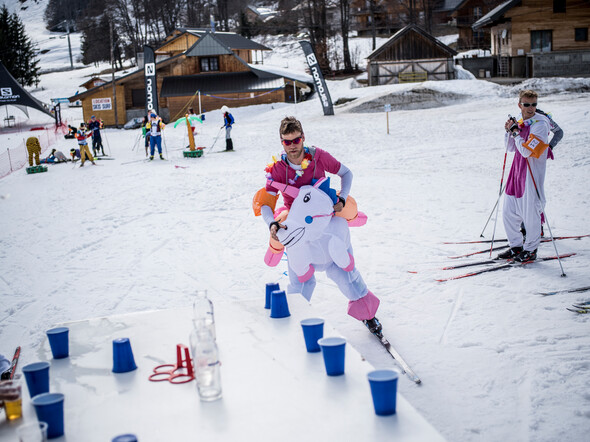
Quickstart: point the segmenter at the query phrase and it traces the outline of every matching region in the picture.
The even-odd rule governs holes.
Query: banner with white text
[[[310,42],[306,41],[300,41],[303,50],[315,84],[323,109],[324,115],[334,115],[333,104],[316,56]]]
[[[145,99],[146,115],[153,109],[159,115],[159,110],[157,90],[156,65],[155,60],[155,55],[153,50],[150,46],[146,45],[144,47],[144,65],[145,87],[146,101]]]

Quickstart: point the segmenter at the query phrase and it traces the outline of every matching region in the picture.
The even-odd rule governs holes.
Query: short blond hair
[[[297,132],[303,133],[301,122],[293,116],[289,116],[284,118],[281,122],[279,132],[281,136]]]
[[[524,97],[531,99],[538,99],[538,94],[536,91],[532,90],[521,90],[519,94],[519,101]]]

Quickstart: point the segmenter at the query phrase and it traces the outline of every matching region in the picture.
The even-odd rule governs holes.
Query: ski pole
[[[207,153],[209,153],[215,145],[221,133],[221,131],[225,128],[222,126],[218,132],[217,136],[215,138],[213,143],[209,149],[208,149]]]
[[[490,253],[490,258],[492,257],[492,253],[495,236],[496,227],[497,223],[497,218],[499,205],[499,201],[501,197],[503,190],[503,183],[508,149],[506,145],[506,147],[505,154],[503,164],[502,173],[498,198],[498,200],[495,207],[496,211],[496,215],[495,217],[493,233],[491,242]],[[483,232],[482,230],[482,235],[479,236],[483,236]],[[485,231],[485,226],[484,229]]]
[[[167,143],[166,145],[165,139],[163,133],[162,134],[162,141],[163,141],[166,153],[166,156],[169,157],[167,147]]]
[[[555,241],[553,236],[548,218],[545,210],[543,210],[544,215],[547,222],[547,224],[556,255],[558,261],[561,269],[561,276],[564,277],[567,275],[564,272],[561,260],[558,252],[556,246]],[[526,158],[527,166],[533,182],[537,196],[541,204],[542,204],[541,198],[534,177],[528,158]]]
[[[493,215],[497,205],[498,205],[500,198],[499,196],[496,201],[484,226],[480,235],[481,238],[485,238],[483,234],[488,224],[491,219],[492,215]],[[505,185],[504,188],[503,188],[501,193],[502,195],[505,189]]]
[[[111,153],[110,145],[108,141],[108,139],[106,135],[106,132],[105,134],[105,139],[107,143],[107,147],[109,152],[109,156],[112,156],[112,151]]]

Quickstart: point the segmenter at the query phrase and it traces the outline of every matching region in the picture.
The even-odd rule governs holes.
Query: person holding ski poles
[[[165,127],[165,125],[161,119],[161,118],[157,116],[155,112],[152,111],[150,114],[150,119],[147,123],[145,127],[150,135],[150,160],[154,160],[155,147],[157,146],[159,155],[161,160],[165,160],[162,153],[162,131]]]
[[[305,137],[301,123],[294,117],[286,117],[281,122],[279,133],[284,152],[277,161],[267,167],[267,185],[257,192],[252,203],[256,216],[261,215],[268,226],[273,240],[280,244],[277,234],[278,230],[286,227],[280,221],[285,210],[280,209],[275,212],[275,207],[278,197],[277,188],[272,184],[277,184],[286,189],[287,185],[297,188],[312,184],[312,180],[326,177],[326,172],[338,175],[341,179],[341,189],[337,202],[333,207],[334,212],[341,212],[344,208],[351,187],[353,175],[351,171],[327,152],[318,148],[304,146]],[[379,334],[383,328],[375,315],[380,301],[367,287],[356,266],[349,271],[334,269],[326,273],[338,286],[341,292],[349,299],[348,314],[364,323],[372,333]],[[303,284],[289,265],[289,292],[304,293]],[[285,189],[281,192],[287,211],[295,199]]]
[[[506,185],[503,212],[503,221],[509,244],[510,249],[498,255],[498,259],[513,259],[519,262],[531,261],[536,259],[538,246],[541,240],[541,217],[545,204],[544,182],[546,169],[546,161],[548,157],[553,159],[552,151],[549,147],[549,134],[551,130],[551,124],[548,117],[537,112],[538,94],[531,90],[524,90],[520,92],[518,105],[522,113],[518,119],[510,118],[505,122],[505,144],[508,152],[514,152],[514,158]],[[520,223],[524,224],[527,234],[525,240],[520,230]]]
[[[225,127],[226,135],[226,151],[230,151],[233,150],[233,142],[231,138],[231,132],[232,126],[235,122],[234,118],[230,112],[228,107],[224,105],[221,109],[223,113],[224,120],[224,124],[221,128]]]
[[[105,156],[104,149],[102,142],[101,134],[100,130],[103,126],[102,120],[97,120],[96,116],[92,115],[90,120],[87,125],[88,129],[92,131],[92,148],[95,157],[102,149],[102,155]]]
[[[91,161],[93,165],[97,165],[96,164],[93,157],[90,152],[87,139],[92,136],[92,132],[86,130],[86,127],[84,123],[81,123],[80,127],[77,133],[76,132],[76,137],[81,157],[81,163],[80,167],[83,167],[87,158]]]

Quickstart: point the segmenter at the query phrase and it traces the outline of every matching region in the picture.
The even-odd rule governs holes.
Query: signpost
[[[384,107],[384,111],[386,112],[387,130],[387,134],[389,134],[389,118],[388,116],[391,111],[391,104],[385,104]]]

